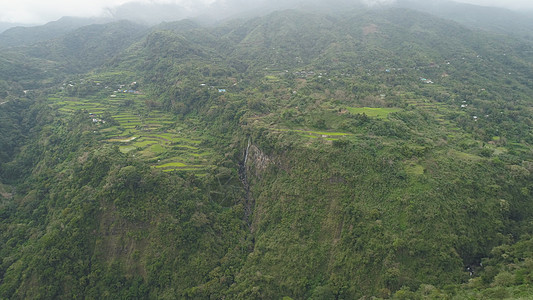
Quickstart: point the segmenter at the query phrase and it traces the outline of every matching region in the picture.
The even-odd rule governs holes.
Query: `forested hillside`
[[[455,21],[470,27],[487,31],[514,36],[531,40],[532,39],[533,23],[529,12],[520,12],[499,8],[475,5],[450,1],[432,1],[410,0],[400,0],[394,3],[398,6],[417,10],[429,13],[439,17]]]
[[[44,25],[31,27],[16,26],[5,31],[0,34],[0,47],[4,48],[8,47],[25,46],[34,44],[52,39],[58,38],[79,28],[89,25],[104,22],[104,20],[85,18],[64,17],[56,21],[50,22]]]
[[[287,10],[248,20],[235,20],[207,28],[186,20],[148,28],[125,22],[85,26],[58,38],[2,51],[0,58],[0,298],[35,298],[290,299],[335,299],[384,298],[405,299],[526,298],[532,294],[533,150],[533,45],[525,39],[480,31],[409,9],[387,8],[324,14]]]

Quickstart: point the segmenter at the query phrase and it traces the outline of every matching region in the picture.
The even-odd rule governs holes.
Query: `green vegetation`
[[[169,163],[157,166],[158,168],[175,167],[185,167],[186,165],[182,163],[176,162],[172,162],[174,163]]]
[[[402,110],[395,108],[373,108],[365,107],[361,108],[349,107],[347,109],[350,113],[355,114],[364,114],[370,117],[375,117],[383,119],[388,117],[387,116],[391,113],[398,112]]]
[[[187,22],[169,23],[144,31],[129,22],[82,28],[72,35],[0,54],[0,87],[0,298],[225,299],[480,299],[527,298],[532,292],[533,152],[533,88],[531,84],[533,59],[530,42],[480,32],[409,10],[375,9],[332,15],[303,13],[296,11],[275,12],[269,16],[206,28]]]
[[[206,149],[194,146],[202,143],[202,137],[188,129],[187,119],[183,122],[175,122],[172,114],[157,110],[145,111],[146,95],[140,94],[127,94],[127,100],[110,101],[106,98],[90,97],[85,99],[73,98],[65,98],[61,93],[48,98],[52,108],[67,115],[75,113],[85,113],[88,120],[93,122],[95,134],[103,133],[99,142],[106,143],[119,144],[119,151],[134,156],[138,154],[148,161],[152,160],[155,166],[165,168],[164,164],[159,165],[162,157],[166,161],[173,160],[190,162],[196,164],[201,163],[200,168],[192,164],[180,166],[180,170],[195,172],[208,166],[213,152]],[[107,85],[106,79],[112,78],[121,74],[116,72],[111,75],[105,73],[101,78],[92,74],[90,84]],[[195,160],[196,157],[204,157],[202,161]],[[177,146],[182,151],[174,151]],[[190,137],[198,138],[200,139],[191,139]]]

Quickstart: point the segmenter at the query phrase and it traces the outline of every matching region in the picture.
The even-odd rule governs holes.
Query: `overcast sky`
[[[107,7],[117,6],[128,2],[132,2],[133,0],[0,0],[0,22],[4,22],[34,24],[44,23],[58,19],[63,16],[78,16],[82,17],[101,16],[105,13]],[[512,9],[522,9],[533,10],[533,0],[455,0],[461,2],[490,6],[506,7]],[[177,3],[191,10],[203,8],[217,1],[226,2],[232,0],[135,0],[137,2]],[[367,2],[376,2],[387,3],[395,0],[363,0]],[[244,1],[248,4],[254,0]]]

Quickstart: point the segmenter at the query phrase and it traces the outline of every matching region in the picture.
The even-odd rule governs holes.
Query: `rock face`
[[[244,153],[244,159],[240,167],[240,178],[246,192],[244,207],[245,212],[244,219],[251,231],[253,232],[253,218],[251,217],[254,211],[255,205],[255,201],[250,190],[250,175],[252,175],[254,180],[261,180],[261,176],[262,174],[272,162],[272,158],[268,156],[259,148],[251,143],[250,139]]]
[[[267,169],[269,165],[273,163],[273,159],[265,154],[261,149],[254,145],[250,145],[248,153],[247,165],[246,166],[248,172],[252,171],[254,176],[258,179],[261,179],[261,174]]]

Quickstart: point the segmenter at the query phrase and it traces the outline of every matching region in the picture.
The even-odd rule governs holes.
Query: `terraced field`
[[[76,98],[49,98],[54,103],[54,107],[57,107],[61,112],[68,113],[72,113],[79,110],[86,110],[92,113],[97,114],[101,114],[106,110],[105,106],[99,103],[88,101],[90,100],[83,100]]]
[[[175,171],[188,171],[200,175],[205,174],[211,165],[212,152],[201,145],[203,140],[202,136],[194,130],[194,120],[177,121],[171,113],[158,110],[147,110],[145,104],[146,96],[142,95],[122,94],[121,95],[102,99],[84,99],[58,96],[49,98],[52,107],[65,114],[72,114],[76,112],[87,114],[87,119],[92,120],[95,131],[101,134],[101,143],[117,144],[121,152],[149,162],[156,168],[166,172]]]
[[[338,132],[320,131],[305,130],[293,129],[273,129],[274,131],[285,132],[294,132],[303,137],[314,139],[321,138],[325,140],[332,141],[337,140],[340,138],[344,137],[353,136],[353,134],[349,133]]]
[[[365,114],[370,117],[374,117],[382,119],[385,119],[390,113],[402,111],[398,108],[381,108],[359,107],[348,107],[347,109],[350,113],[355,114]]]

